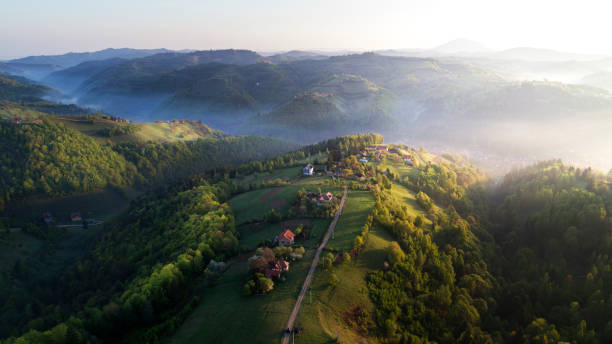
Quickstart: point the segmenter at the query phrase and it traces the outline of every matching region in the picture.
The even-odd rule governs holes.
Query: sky
[[[440,0],[415,1],[369,0],[215,0],[106,0],[102,1],[80,0],[0,0],[0,59],[43,54],[57,54],[72,51],[90,51],[113,47],[187,49],[207,49],[240,48],[261,51],[280,51],[296,49],[365,51],[382,49],[431,48],[457,38],[466,38],[480,42],[495,50],[526,46],[581,53],[612,54],[612,43],[609,38],[612,27],[612,20],[608,19],[612,6],[604,1],[584,0],[580,1],[516,0],[511,1],[483,0],[444,1]]]

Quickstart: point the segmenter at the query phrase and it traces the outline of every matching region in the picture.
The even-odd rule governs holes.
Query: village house
[[[273,269],[275,270],[284,271],[288,271],[289,269],[289,262],[288,262],[284,260],[278,260],[274,262],[274,266]]]
[[[314,174],[314,169],[313,165],[309,163],[303,169],[303,175],[306,176],[313,176]]]
[[[358,160],[358,161],[363,163],[367,163],[369,161],[364,157],[363,157]]]
[[[386,146],[377,146],[376,149],[377,151],[382,152],[386,152],[388,151],[388,147]]]
[[[277,236],[275,238],[274,242],[278,244],[280,246],[288,246],[293,244],[295,235],[294,234],[291,230],[287,229],[281,233]]]
[[[82,221],[82,217],[80,212],[74,212],[70,214],[71,221],[75,222]]]
[[[53,220],[52,214],[50,212],[47,212],[43,213],[42,217],[45,223],[51,223]]]
[[[404,163],[412,165],[413,163],[413,159],[411,155],[404,155],[403,158]]]
[[[288,262],[284,260],[278,260],[273,263],[272,263],[270,268],[266,268],[263,273],[269,278],[280,278],[282,272],[290,271],[289,270],[289,262]]]
[[[317,200],[317,205],[322,205],[322,204],[330,202],[333,198],[333,196],[330,191],[326,193],[320,195],[318,201]]]
[[[11,122],[15,124],[21,124],[22,120],[22,118],[20,117],[16,117],[12,118]]]

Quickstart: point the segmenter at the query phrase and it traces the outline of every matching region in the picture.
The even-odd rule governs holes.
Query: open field
[[[232,264],[230,268],[225,272],[216,286],[208,288],[204,288],[200,294],[202,300],[183,325],[173,337],[169,339],[168,343],[272,343],[279,343],[283,328],[295,303],[295,300],[314,255],[315,249],[308,249],[302,260],[292,262],[286,281],[276,283],[273,291],[266,295],[254,296],[247,297],[242,295],[242,286],[248,275],[248,267],[246,262]]]
[[[249,248],[250,249],[254,249],[258,247],[258,244],[266,240],[272,241],[274,237],[280,233],[284,229],[288,229],[282,227],[280,223],[275,224],[266,224],[259,226],[255,224],[249,224],[241,226],[238,229],[240,236],[240,244]],[[321,239],[330,222],[330,219],[308,219],[310,225],[311,235],[309,239],[303,241],[298,239],[296,242],[297,245],[302,245],[306,247],[314,247]],[[294,230],[295,227],[291,228],[287,228]]]
[[[240,194],[229,200],[229,204],[236,218],[236,223],[240,224],[251,221],[262,219],[265,214],[273,208],[271,203],[282,199],[285,201],[285,205],[274,209],[282,214],[287,213],[296,196],[297,192],[302,186],[285,186],[278,188],[264,188]],[[273,194],[265,195],[274,189]]]
[[[343,213],[338,222],[335,232],[334,239],[329,241],[327,248],[342,251],[350,251],[353,247],[354,238],[361,232],[363,226],[375,203],[375,201],[371,193],[364,191],[354,191],[350,190]]]
[[[312,287],[312,304],[309,298],[303,305],[297,319],[296,326],[304,328],[304,333],[296,337],[296,342],[303,343],[336,343],[336,338],[338,343],[376,343],[376,340],[347,322],[352,312],[357,308],[361,308],[370,313],[373,311],[373,306],[369,298],[366,283],[366,275],[383,267],[386,256],[386,251],[392,240],[391,236],[383,230],[372,230],[362,251],[350,263],[332,267],[331,271],[318,270],[313,280]],[[332,272],[341,280],[336,287],[331,287],[328,282]]]
[[[239,183],[244,185],[253,184],[258,184],[264,181],[268,182],[272,181],[279,180],[286,182],[291,182],[301,178],[302,174],[302,167],[297,166],[295,167],[291,167],[279,169],[274,170],[270,172],[264,172],[254,173],[247,176],[236,178],[234,180]]]
[[[278,212],[286,215],[295,199],[298,190],[304,188],[308,191],[317,191],[316,185],[292,184],[293,185],[259,189],[240,194],[230,199],[228,203],[232,209],[238,225],[255,220],[261,220],[265,214],[274,208]],[[339,195],[342,189],[337,187],[327,188],[322,188],[323,191],[329,191]],[[285,202],[280,203],[281,199]]]
[[[81,132],[93,138],[100,143],[105,143],[110,140],[115,143],[138,142],[154,141],[161,142],[190,141],[208,137],[214,137],[217,133],[207,127],[187,121],[182,122],[170,122],[136,123],[130,124],[137,128],[136,132],[132,134],[108,137],[98,134],[101,129],[108,129],[119,126],[125,126],[129,124],[125,123],[117,123],[112,121],[99,118],[92,122],[84,117],[66,116],[54,117],[55,121],[62,123],[66,126]]]

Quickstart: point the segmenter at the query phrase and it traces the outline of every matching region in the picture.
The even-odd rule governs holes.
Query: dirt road
[[[312,264],[309,270],[295,305],[292,311],[285,329],[293,329],[295,322],[303,300],[305,296],[319,261],[321,252],[325,247],[332,233],[333,232],[341,214],[347,197],[347,189],[345,186],[343,196],[339,208],[324,237],[313,259]],[[291,333],[283,333],[282,344],[288,344],[290,339]]]

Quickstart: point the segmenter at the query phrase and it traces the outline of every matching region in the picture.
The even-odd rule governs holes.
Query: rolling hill
[[[89,61],[100,60],[113,59],[117,58],[130,59],[140,58],[161,53],[168,53],[172,50],[164,49],[137,49],[125,48],[117,49],[110,48],[92,52],[82,52],[78,53],[72,52],[59,55],[50,55],[30,56],[9,61],[11,63],[17,63],[31,65],[55,65],[63,67],[63,68],[75,66],[81,63]]]

